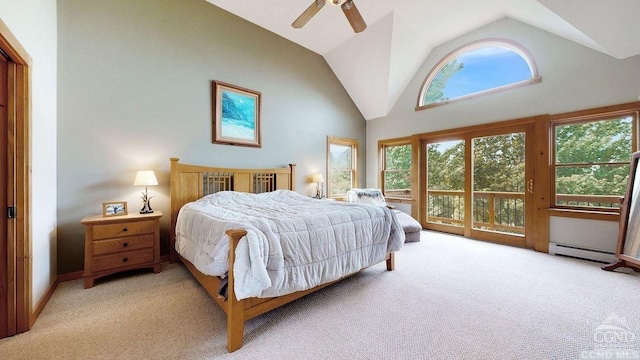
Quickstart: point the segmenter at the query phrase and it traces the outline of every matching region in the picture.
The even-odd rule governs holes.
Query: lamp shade
[[[135,178],[134,182],[134,186],[145,186],[158,185],[158,182],[155,175],[154,171],[150,170],[145,170],[143,171],[138,171]]]
[[[321,173],[317,173],[312,176],[312,182],[315,183],[323,183],[324,181],[323,175]]]

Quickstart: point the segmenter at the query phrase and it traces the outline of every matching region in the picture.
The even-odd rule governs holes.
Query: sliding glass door
[[[527,225],[532,223],[533,210],[532,208],[533,178],[531,149],[533,145],[533,124],[490,130],[478,130],[459,135],[459,139],[427,139],[424,143],[426,175],[424,179],[425,196],[424,209],[426,228],[491,241],[521,246],[526,246]]]

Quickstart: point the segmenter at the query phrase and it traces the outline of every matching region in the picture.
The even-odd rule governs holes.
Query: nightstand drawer
[[[140,222],[129,222],[116,224],[102,225],[97,225],[93,226],[93,240],[119,237],[154,233],[155,226],[153,221],[142,221]]]
[[[93,241],[93,256],[109,254],[145,248],[149,248],[154,246],[154,234],[149,234],[145,235],[132,237],[127,237],[105,240]]]
[[[110,255],[95,256],[93,260],[92,269],[95,272],[124,267],[153,262],[154,258],[153,248],[123,252]]]

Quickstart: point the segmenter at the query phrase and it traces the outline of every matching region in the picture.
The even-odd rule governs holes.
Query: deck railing
[[[558,194],[556,197],[556,201],[557,205],[568,206],[591,207],[619,208],[620,204],[620,196],[602,195],[586,195],[564,194]]]
[[[474,193],[473,206],[473,228],[519,234],[524,234],[524,200],[525,194],[521,192],[496,192],[483,191]],[[428,197],[427,221],[458,226],[464,226],[464,191],[442,190],[429,190]],[[614,208],[619,207],[619,196],[587,195],[573,195],[558,194],[556,198],[559,205],[590,207],[607,207]]]

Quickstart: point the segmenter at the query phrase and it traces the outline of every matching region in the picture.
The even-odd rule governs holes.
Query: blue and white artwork
[[[226,90],[221,90],[222,107],[221,112],[221,132],[223,137],[242,139],[256,141],[256,97]]]
[[[261,147],[261,125],[260,121],[261,93],[259,92],[216,81],[213,81],[213,89],[215,109],[214,112],[213,143],[257,147]]]

